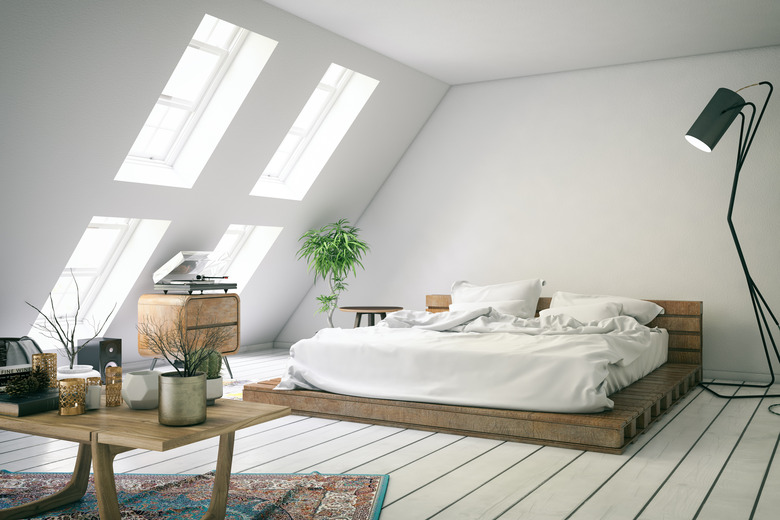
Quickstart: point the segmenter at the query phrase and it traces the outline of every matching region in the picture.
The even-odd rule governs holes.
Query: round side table
[[[354,325],[354,329],[360,326],[361,320],[363,315],[368,315],[368,326],[375,326],[375,316],[380,315],[380,320],[386,318],[387,313],[402,310],[402,307],[378,306],[345,306],[338,309],[345,312],[351,312],[356,313]]]

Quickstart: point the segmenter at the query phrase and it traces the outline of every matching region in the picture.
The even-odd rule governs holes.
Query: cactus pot
[[[221,398],[223,394],[223,377],[218,377],[216,378],[206,380],[206,398],[207,406],[214,405],[216,399]]]

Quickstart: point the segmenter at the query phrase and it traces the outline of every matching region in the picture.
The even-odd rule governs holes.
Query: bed
[[[283,382],[279,379],[244,385],[244,400],[287,405],[298,414],[484,437],[613,453],[620,453],[659,417],[701,380],[701,301],[648,301],[661,306],[665,312],[648,322],[646,327],[663,329],[664,358],[635,381],[627,386],[620,384],[608,394],[606,404],[600,400],[584,405],[597,407],[584,413],[578,410],[543,411],[493,403],[429,402],[404,396],[400,398],[382,398],[305,389],[275,390]],[[452,295],[427,295],[426,310],[432,313],[448,311],[452,303]],[[538,298],[535,312],[544,314],[550,308],[551,298]],[[469,396],[474,391],[468,390],[463,394]],[[491,385],[486,377],[485,386]]]

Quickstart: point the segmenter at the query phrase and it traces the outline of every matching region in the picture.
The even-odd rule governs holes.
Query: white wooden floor
[[[780,416],[770,413],[767,406],[780,402],[780,398],[720,399],[697,387],[620,456],[322,419],[292,416],[237,432],[233,472],[255,472],[386,473],[391,477],[380,520],[453,519],[703,519],[780,519],[780,456],[776,456],[780,433]],[[76,444],[0,431],[0,470],[69,472],[74,467]],[[117,456],[115,473],[200,473],[215,469],[217,441],[208,441],[162,453],[134,450]],[[236,379],[263,380],[282,375],[287,354],[283,349],[234,355],[229,360]],[[769,393],[780,394],[780,384]]]

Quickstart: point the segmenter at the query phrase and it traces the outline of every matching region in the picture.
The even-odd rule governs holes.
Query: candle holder
[[[120,406],[122,403],[122,398],[121,394],[122,388],[122,371],[121,367],[115,366],[105,367],[106,391],[106,406],[109,407]]]
[[[100,407],[101,385],[101,377],[88,377],[86,380],[86,410],[98,409]]]
[[[79,415],[85,413],[85,407],[86,387],[84,378],[70,378],[66,379],[62,379],[58,381],[59,395],[59,415]]]
[[[31,369],[42,368],[47,374],[49,378],[49,388],[57,388],[57,353],[36,353],[32,355]]]

